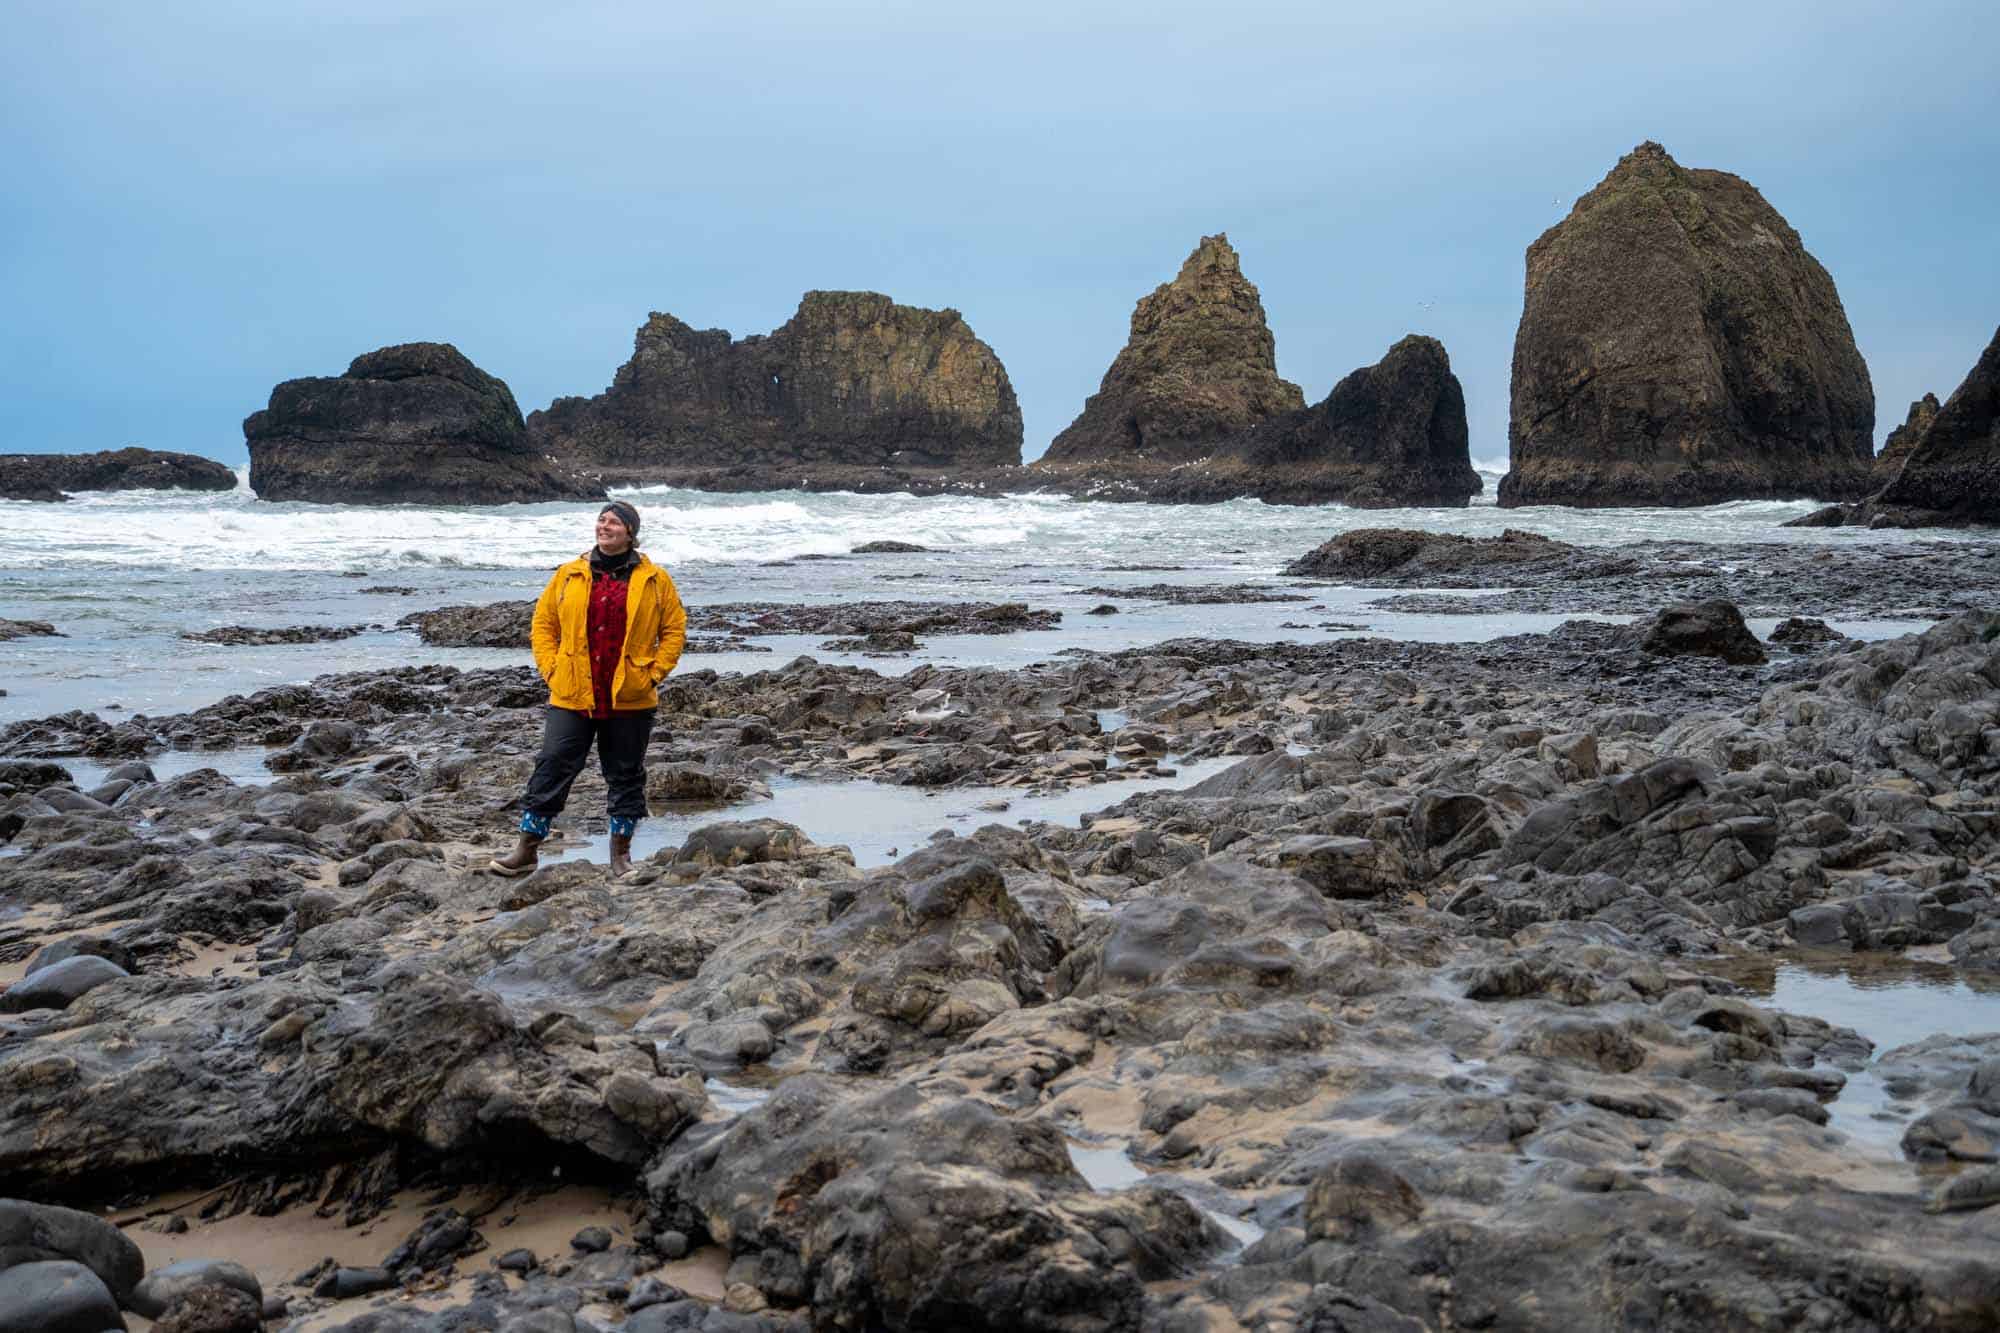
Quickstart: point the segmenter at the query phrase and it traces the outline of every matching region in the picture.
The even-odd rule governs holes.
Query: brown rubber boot
[[[488,869],[491,873],[507,877],[519,877],[533,872],[538,866],[538,848],[544,839],[524,832],[520,834],[515,848],[507,856],[495,858],[489,862]]]
[[[621,876],[632,869],[631,850],[632,834],[610,834],[609,869],[613,877]]]

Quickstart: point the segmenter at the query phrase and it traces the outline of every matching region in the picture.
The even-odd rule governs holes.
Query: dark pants
[[[584,712],[548,707],[542,746],[523,801],[527,813],[552,818],[564,809],[573,782],[585,766],[593,739],[597,745],[600,765],[608,791],[607,813],[613,818],[640,819],[646,817],[644,758],[656,718],[653,711],[616,712],[600,720]]]

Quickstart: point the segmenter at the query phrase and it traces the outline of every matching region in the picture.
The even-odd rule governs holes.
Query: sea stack
[[[1275,502],[1348,504],[1355,507],[1464,506],[1483,486],[1471,463],[1464,395],[1442,343],[1433,338],[1410,334],[1393,345],[1380,362],[1345,375],[1323,402],[1273,419],[1226,443],[1224,448],[1239,461],[1246,493]]]
[[[531,446],[515,399],[504,382],[482,371],[449,343],[413,343],[383,348],[356,358],[342,376],[292,379],[274,387],[267,407],[243,422],[250,456],[250,484],[261,500],[329,503],[467,505],[603,498],[603,487],[540,455]]]
[[[1239,258],[1223,233],[1202,238],[1175,278],[1139,301],[1131,317],[1130,336],[1076,420],[1053,440],[1041,461],[1050,464],[1113,462],[1174,463],[1205,456],[1218,444],[1276,416],[1305,408],[1300,387],[1277,376],[1274,343],[1257,288],[1242,273]]]
[[[1805,249],[1798,235],[1748,182],[1725,172],[1680,167],[1657,142],[1640,144],[1527,251],[1524,307],[1513,358],[1510,424],[1511,469],[1500,488],[1500,505],[1691,506],[1745,498],[1855,498],[1870,489],[1874,403],[1871,384],[1831,277]]]
[[[1003,363],[956,311],[903,306],[876,292],[807,292],[793,317],[770,335],[735,339],[721,329],[699,331],[669,314],[653,313],[636,334],[633,357],[619,368],[609,389],[593,398],[566,397],[528,418],[528,430],[541,448],[566,461],[622,480],[701,484],[705,472],[734,470],[773,486],[809,485],[843,468],[960,469],[1018,465],[1023,419]]]
[[[1879,496],[1880,505],[1932,511],[1941,523],[2000,523],[2000,330],[1996,334],[1965,380],[1937,411],[1934,419],[1910,447],[1902,468]]]
[[[218,461],[190,454],[131,447],[85,454],[0,454],[0,499],[63,501],[69,492],[110,491],[142,489],[180,489],[216,492],[236,489],[236,472]]]

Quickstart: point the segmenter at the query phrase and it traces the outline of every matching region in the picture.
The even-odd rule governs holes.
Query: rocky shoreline
[[[1583,621],[1482,644],[1174,642],[1008,670],[922,665],[898,677],[800,659],[748,675],[687,671],[668,680],[651,757],[660,821],[686,828],[617,881],[587,852],[602,823],[598,775],[579,779],[563,857],[520,883],[483,875],[533,758],[544,691],[530,669],[418,667],[323,677],[160,719],[69,713],[0,727],[0,963],[10,984],[0,1024],[0,1194],[92,1212],[34,1216],[43,1249],[0,1275],[0,1301],[78,1297],[138,1309],[129,1234],[157,1226],[202,1262],[176,1298],[228,1307],[245,1219],[301,1229],[302,1262],[250,1272],[271,1325],[305,1330],[930,1328],[1984,1327],[2000,1316],[1999,1037],[1935,1037],[1885,1054],[1826,1018],[1764,1006],[1733,976],[1814,950],[1929,950],[1972,978],[2000,972],[2000,615],[1965,610],[1922,634],[1868,644],[1792,629],[1766,653],[1728,609],[1684,607],[1623,627]],[[950,831],[919,814],[886,864],[840,846],[880,790],[963,792],[995,822]],[[554,1169],[600,1197],[517,1246],[504,1226]],[[1888,1080],[1886,1150],[1843,1130],[1843,1090],[1865,1069]],[[151,769],[160,749],[263,753],[268,783]],[[1552,590],[1574,581],[1576,554],[1506,567],[1508,586]],[[758,816],[776,787],[820,793],[797,825]],[[717,608],[717,628],[756,629],[757,608]],[[1678,552],[1614,557],[1668,568]]]

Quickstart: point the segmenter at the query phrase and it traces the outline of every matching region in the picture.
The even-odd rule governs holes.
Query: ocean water
[[[820,635],[763,639],[773,653],[689,654],[684,665],[729,670],[778,666],[801,652],[898,673],[923,660],[1013,666],[1045,659],[1065,648],[1118,650],[1191,633],[1263,642],[1367,633],[1412,640],[1472,640],[1553,626],[1562,616],[1421,616],[1368,609],[1374,590],[1308,587],[1312,602],[1185,607],[1088,591],[1162,583],[1291,585],[1277,574],[1286,562],[1348,528],[1401,525],[1478,536],[1521,527],[1579,544],[1612,544],[1646,538],[1807,543],[1912,540],[1912,535],[1780,529],[1779,522],[1811,510],[1812,502],[1744,502],[1694,510],[1496,509],[1497,471],[1487,469],[1485,494],[1468,509],[1380,510],[1270,506],[1254,500],[1207,506],[1111,504],[1044,495],[929,497],[784,493],[717,495],[658,487],[619,492],[643,511],[642,546],[673,573],[689,605],[735,602],[820,603],[882,599],[1020,601],[1064,612],[1060,630],[1003,636],[935,637],[914,658],[868,659],[820,651]],[[51,621],[64,637],[0,641],[0,722],[78,708],[112,714],[179,712],[226,696],[329,672],[435,661],[478,667],[522,661],[508,651],[429,649],[393,622],[411,610],[534,596],[554,566],[589,546],[595,506],[570,504],[467,508],[332,506],[261,502],[242,484],[234,493],[128,492],[86,494],[62,506],[0,501],[0,617]],[[363,634],[337,642],[250,648],[189,643],[182,633],[228,625],[370,625]],[[848,557],[853,546],[887,538],[933,547],[925,554]],[[1878,636],[1908,627],[1878,621],[1849,631]],[[1121,607],[1116,617],[1082,614],[1107,599]],[[1361,631],[1320,628],[1327,621],[1361,624]]]

